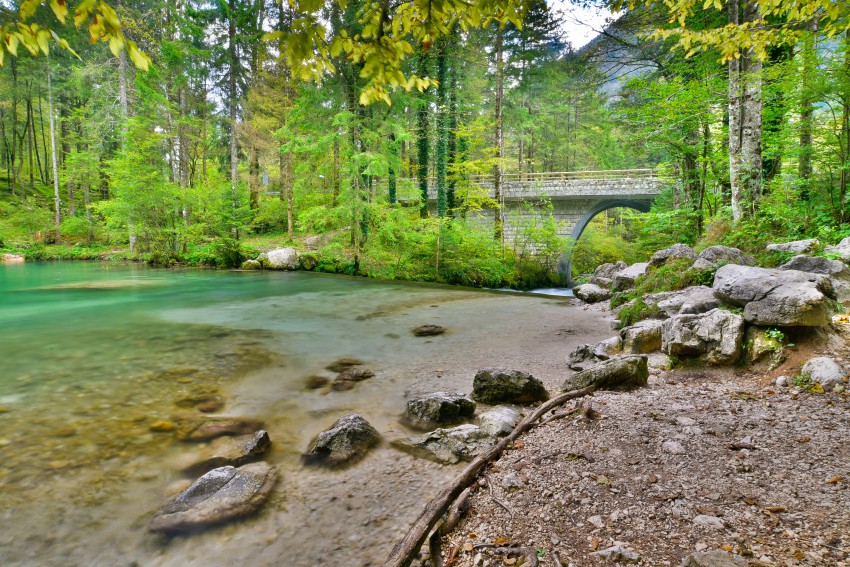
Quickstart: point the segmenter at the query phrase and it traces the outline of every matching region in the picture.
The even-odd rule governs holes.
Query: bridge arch
[[[619,199],[602,201],[589,208],[585,214],[577,221],[573,228],[570,238],[570,247],[574,246],[578,241],[586,227],[595,216],[607,210],[615,208],[630,208],[645,213],[651,210],[652,201],[648,200]],[[571,283],[571,271],[572,267],[571,252],[571,248],[566,251],[559,265],[559,270],[566,280],[568,284]]]

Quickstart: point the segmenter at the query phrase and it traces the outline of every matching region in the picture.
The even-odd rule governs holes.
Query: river
[[[207,566],[226,565],[378,565],[432,496],[461,469],[416,459],[391,448],[388,441],[413,434],[398,422],[408,398],[437,390],[470,392],[475,371],[482,366],[503,366],[533,372],[553,391],[564,378],[564,357],[578,343],[590,343],[609,337],[608,320],[597,311],[576,308],[569,299],[386,282],[308,273],[163,270],[139,266],[76,262],[0,265],[0,526],[0,564],[37,566],[104,565]],[[279,467],[280,477],[272,496],[257,516],[190,536],[166,537],[149,533],[146,526],[157,509],[192,480],[180,472],[204,447],[180,442],[169,432],[152,432],[151,423],[176,419],[182,399],[211,391],[226,401],[217,413],[263,420],[274,444],[266,459]],[[383,443],[352,467],[331,471],[302,464],[301,457],[312,437],[351,410],[360,413],[382,433]],[[342,356],[362,359],[377,375],[348,392],[304,389],[305,379]],[[412,327],[431,323],[447,327],[448,334],[429,338],[414,337]]]

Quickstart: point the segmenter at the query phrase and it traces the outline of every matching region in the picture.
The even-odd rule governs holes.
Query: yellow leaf
[[[3,66],[4,62],[4,58],[5,54],[3,47],[2,49],[2,44],[0,44],[0,66]]]
[[[41,0],[25,0],[21,2],[19,11],[21,19],[25,21],[30,17],[34,15],[38,8],[41,3]]]
[[[151,61],[149,56],[140,51],[134,42],[126,40],[127,51],[130,58],[138,69],[145,71],[149,70],[149,65]]]
[[[64,24],[66,21],[68,10],[66,0],[51,0],[50,3],[51,8],[59,21]]]
[[[109,31],[117,32],[120,28],[120,22],[116,12],[108,5],[102,2],[101,2],[98,8],[106,23],[112,29]]]
[[[74,17],[74,23],[77,28],[87,21],[94,7],[96,0],[85,0],[76,6]]]
[[[118,57],[120,53],[124,47],[124,41],[122,37],[118,36],[111,36],[109,39],[109,46],[111,51],[115,57]]]
[[[51,36],[49,30],[44,29],[38,31],[37,36],[37,40],[38,46],[46,56],[49,52],[49,45],[48,41]]]
[[[7,47],[8,45],[8,50],[13,56],[17,56],[17,48],[20,41],[16,34],[10,34],[6,39]]]

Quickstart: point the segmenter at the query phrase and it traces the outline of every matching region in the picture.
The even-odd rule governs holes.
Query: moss
[[[654,303],[647,304],[642,297],[637,297],[631,305],[624,306],[619,312],[618,315],[620,322],[620,329],[634,324],[642,320],[659,317],[663,315],[662,310]]]

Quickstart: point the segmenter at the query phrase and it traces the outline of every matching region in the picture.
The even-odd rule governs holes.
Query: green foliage
[[[623,261],[629,264],[647,260],[647,255],[643,251],[628,227],[622,224],[616,224],[606,227],[602,215],[598,215],[585,230],[577,243],[572,246],[570,255],[572,262],[573,277],[576,278],[582,274],[591,273],[599,264]]]
[[[621,308],[618,312],[619,328],[623,328],[634,324],[642,320],[663,316],[661,309],[655,304],[649,304],[645,303],[642,296],[637,296],[632,303]]]

